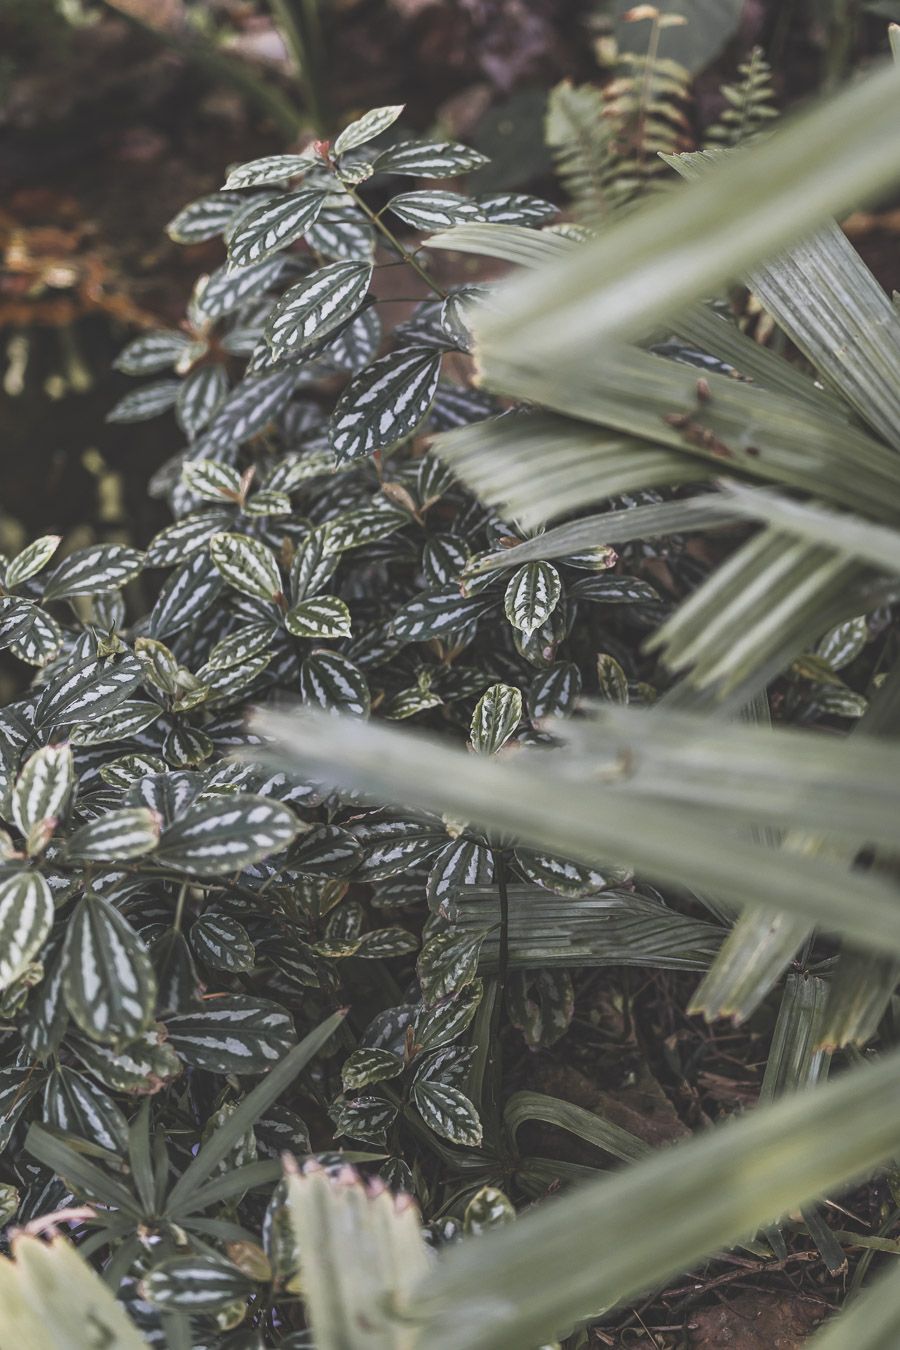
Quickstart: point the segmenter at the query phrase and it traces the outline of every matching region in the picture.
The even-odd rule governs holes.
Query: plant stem
[[[189,887],[186,882],[180,888],[176,906],[176,910],[173,927],[176,932],[180,932],[186,898]]]
[[[390,229],[368,206],[355,189],[346,186],[347,193],[364,213],[373,225],[397,252],[403,261],[409,264],[434,294],[439,298],[443,300],[447,298],[446,293],[428,274],[411,253],[403,246]]]

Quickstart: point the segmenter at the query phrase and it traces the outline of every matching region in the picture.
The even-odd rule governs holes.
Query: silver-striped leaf
[[[192,926],[190,932],[190,943],[196,958],[208,966],[231,972],[242,972],[252,970],[256,960],[255,947],[246,929],[235,919],[228,915],[209,913],[201,916]]]
[[[217,412],[205,436],[212,446],[231,452],[236,444],[241,444],[269,426],[288,402],[296,386],[298,376],[295,368],[271,370],[248,376],[229,394]]]
[[[530,195],[518,193],[479,194],[475,199],[482,213],[482,219],[494,224],[529,226],[538,226],[547,223],[559,214],[559,209],[552,203]]]
[[[319,217],[308,229],[305,237],[307,243],[318,255],[338,261],[353,261],[370,260],[374,258],[376,237],[374,231],[356,207],[325,208]]]
[[[393,1079],[403,1072],[404,1064],[401,1058],[387,1050],[367,1047],[360,1047],[349,1056],[342,1066],[342,1080],[345,1091],[354,1091],[373,1083]]]
[[[164,1310],[175,1310],[186,1313],[208,1314],[217,1312],[246,1297],[254,1289],[254,1281],[242,1272],[238,1266],[222,1257],[211,1255],[191,1255],[165,1259],[151,1269],[139,1286],[140,1292],[154,1307]]]
[[[317,161],[317,157],[312,151],[298,154],[278,154],[262,157],[240,165],[231,170],[224,185],[225,191],[257,185],[281,182],[305,174]]]
[[[242,995],[231,995],[207,1000],[201,1008],[167,1018],[166,1025],[169,1041],[180,1057],[192,1067],[218,1073],[255,1074],[263,1073],[277,1063],[297,1041],[291,1015],[279,1004]]]
[[[74,1135],[121,1157],[127,1156],[129,1139],[128,1124],[122,1111],[108,1095],[80,1072],[65,1065],[58,1065],[48,1076],[45,1086],[43,1104],[43,1117],[45,1122],[68,1134]]]
[[[62,647],[63,635],[57,623],[42,608],[31,604],[27,628],[17,624],[16,638],[10,642],[10,649],[15,656],[30,665],[43,666],[54,660]]]
[[[246,204],[246,198],[236,191],[222,191],[195,200],[179,211],[166,227],[166,232],[173,241],[186,245],[204,242],[224,234],[234,217]]]
[[[183,1072],[183,1066],[173,1048],[166,1043],[159,1028],[152,1028],[133,1041],[121,1046],[112,1046],[74,1036],[66,1041],[85,1068],[111,1090],[139,1096],[158,1092]]]
[[[50,889],[45,880],[38,872],[25,870],[4,875],[0,881],[0,990],[8,988],[19,976],[44,943],[53,922],[54,906]]]
[[[337,328],[356,313],[366,296],[372,276],[372,266],[369,262],[339,261],[320,268],[287,290],[275,306],[266,324],[265,336],[276,356],[305,347]]]
[[[45,821],[54,820],[64,814],[76,783],[75,767],[71,749],[66,744],[44,746],[33,753],[25,762],[16,780],[12,795],[12,813],[14,821],[26,837],[34,827]]]
[[[380,1097],[363,1095],[341,1104],[335,1123],[335,1133],[365,1143],[380,1147],[385,1146],[388,1130],[398,1115],[397,1107]]]
[[[374,171],[426,178],[444,178],[476,169],[488,162],[487,157],[470,147],[454,142],[427,142],[405,141],[392,146],[378,157],[374,164]]]
[[[579,864],[567,859],[525,848],[517,848],[514,853],[515,861],[527,879],[546,889],[570,898],[581,898],[629,880],[632,872],[626,866],[611,864],[602,870]]]
[[[242,486],[241,477],[233,467],[215,460],[201,459],[194,459],[183,462],[180,478],[194,496],[221,504],[223,500],[238,504],[242,496]]]
[[[158,533],[150,543],[145,558],[145,567],[171,567],[182,563],[188,558],[203,550],[213,534],[227,527],[231,519],[231,512],[227,510],[206,510],[201,513],[193,514],[175,522]],[[221,495],[212,499],[221,505],[222,499]]]
[[[220,364],[211,364],[197,369],[183,382],[175,406],[176,419],[189,441],[193,441],[208,424],[228,392],[228,378],[224,367]]]
[[[211,320],[218,320],[238,309],[248,301],[257,299],[283,276],[287,260],[278,254],[248,267],[236,268],[223,265],[199,283],[195,293],[195,305],[202,315]]]
[[[332,711],[337,711],[359,716],[367,716],[370,708],[370,693],[365,677],[357,666],[348,658],[339,653],[326,650],[319,650],[311,653],[302,663],[300,675],[300,691],[304,702]]]
[[[470,737],[473,748],[479,753],[488,755],[497,753],[514,733],[522,719],[523,701],[521,692],[518,688],[498,683],[488,688],[479,700],[473,713],[470,726]]]
[[[118,589],[140,574],[145,554],[135,549],[115,543],[88,547],[74,551],[62,560],[47,579],[43,595],[44,601],[57,601],[77,596],[92,595]]]
[[[117,862],[144,855],[155,849],[160,836],[161,822],[158,814],[146,808],[124,808],[108,812],[78,828],[66,841],[66,855],[68,859],[82,862],[103,861]]]
[[[476,1110],[470,1099],[460,1090],[429,1079],[416,1081],[413,1085],[411,1098],[421,1117],[434,1133],[452,1143],[473,1147],[479,1146],[482,1141],[482,1127]]]
[[[192,555],[172,572],[161,588],[150,617],[150,631],[157,637],[165,637],[181,631],[195,622],[213,603],[224,590],[224,579],[205,548]]]
[[[173,407],[180,389],[180,380],[163,380],[144,386],[125,395],[106,415],[106,421],[112,423],[128,423],[144,421],[159,415]]]
[[[298,833],[298,822],[291,810],[280,803],[253,794],[233,793],[226,795],[209,797],[195,802],[183,816],[164,830],[157,849],[156,860],[172,871],[203,876],[223,875],[239,871],[287,847]]]
[[[300,191],[277,196],[267,201],[241,217],[227,236],[228,256],[233,265],[240,267],[260,262],[299,239],[318,216],[328,196],[322,189],[305,189]]]
[[[282,594],[282,581],[277,559],[271,549],[257,540],[243,534],[223,532],[213,536],[210,542],[210,556],[222,576],[233,588],[246,595],[267,601],[272,601]]]
[[[149,956],[141,940],[121,914],[102,898],[89,894],[82,899],[69,921],[63,956],[63,995],[71,1017],[82,1032],[91,1040],[111,1044],[133,1041],[150,1026],[156,999],[156,982]]]
[[[64,672],[49,680],[43,687],[36,705],[34,717],[36,726],[60,726],[107,715],[128,698],[141,682],[142,674],[140,665],[129,652],[117,659],[89,657],[68,665]]]
[[[333,595],[312,596],[301,601],[286,614],[284,622],[288,632],[295,637],[313,639],[323,639],[347,637],[351,636],[351,615],[344,601]]]
[[[406,105],[386,105],[368,111],[361,117],[350,123],[338,136],[331,147],[333,155],[340,156],[377,137],[397,121]]]
[[[486,933],[480,933],[473,936],[467,933],[461,934],[451,926],[429,938],[423,947],[418,958],[416,968],[424,1000],[427,1005],[436,1005],[472,983],[476,977],[480,952]]]
[[[529,718],[534,724],[550,717],[568,717],[574,709],[582,690],[582,680],[578,666],[571,662],[560,662],[537,674],[529,686],[527,693],[527,703]]]
[[[125,700],[111,712],[88,722],[76,725],[71,729],[70,738],[72,744],[82,746],[102,744],[127,739],[139,733],[158,719],[162,711],[161,707],[156,703],[140,700]]]
[[[397,195],[389,201],[386,208],[407,224],[418,230],[438,230],[469,221],[477,221],[485,219],[481,210],[475,202],[461,194],[449,191],[415,191]]]
[[[174,330],[158,330],[142,334],[128,343],[113,363],[115,369],[132,376],[154,374],[166,369],[173,369],[191,350],[192,340],[184,334]]]
[[[460,836],[447,843],[433,859],[426,884],[426,896],[429,906],[434,913],[446,913],[446,907],[463,887],[489,884],[493,879],[494,870],[492,853],[485,844],[465,836]]]
[[[426,417],[436,391],[440,372],[441,352],[428,347],[405,347],[397,350],[375,361],[353,378],[338,400],[330,423],[330,441],[338,462],[346,462],[392,446],[411,435]]]
[[[505,594],[504,605],[507,618],[514,627],[529,636],[543,625],[553,612],[560,600],[562,589],[558,571],[550,562],[541,561],[527,563],[518,569],[509,581]]]
[[[424,592],[410,601],[395,614],[391,624],[391,631],[398,637],[408,642],[418,642],[455,633],[478,618],[493,604],[493,600],[476,597],[470,598],[461,595],[458,587],[451,586],[435,591]]]
[[[46,535],[38,538],[17,554],[7,565],[4,581],[6,589],[11,590],[43,569],[59,547],[62,535]]]

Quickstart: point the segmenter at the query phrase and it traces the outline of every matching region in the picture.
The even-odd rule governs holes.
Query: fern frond
[[[744,144],[758,136],[779,115],[774,103],[774,92],[771,68],[765,59],[762,48],[757,46],[753,48],[747,60],[738,66],[738,72],[741,77],[739,82],[723,85],[720,91],[727,105],[721,114],[719,120],[706,130],[706,144],[712,148],[733,147]]]
[[[566,79],[552,89],[548,101],[545,128],[545,140],[553,156],[557,174],[572,203],[576,215],[584,219],[598,218],[608,210],[607,191],[613,166],[611,150],[611,128],[604,115],[605,103],[600,90],[589,84],[576,86]]]
[[[683,152],[694,144],[687,108],[690,98],[690,73],[677,62],[651,54],[622,53],[616,78],[604,89],[605,113],[612,130],[612,150],[615,163],[613,194],[618,202],[623,204],[657,183],[668,172],[659,155]]]

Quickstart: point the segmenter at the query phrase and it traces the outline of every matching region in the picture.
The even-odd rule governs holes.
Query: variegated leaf
[[[224,589],[224,579],[206,549],[194,554],[172,572],[161,588],[151,615],[150,630],[156,637],[166,637],[178,632],[192,624],[210,607]]]
[[[175,406],[176,419],[189,441],[193,441],[208,424],[228,391],[228,378],[224,367],[218,363],[201,367],[192,373],[182,384]]]
[[[175,872],[209,876],[234,873],[286,848],[297,834],[298,822],[291,810],[280,803],[251,794],[236,793],[195,802],[185,814],[164,830],[156,854],[156,861]]]
[[[549,562],[530,562],[518,569],[508,583],[504,601],[506,617],[513,626],[529,636],[543,625],[553,612],[559,601],[562,589],[559,574],[556,568]]]
[[[266,428],[280,413],[290,398],[297,383],[297,371],[292,368],[266,371],[245,377],[220,406],[203,440],[213,446],[231,452],[234,446],[248,440]]]
[[[63,993],[70,1015],[82,1032],[92,1040],[112,1044],[134,1040],[149,1026],[155,1005],[156,983],[150,960],[142,942],[121,914],[106,901],[95,895],[87,895],[79,904],[69,922],[63,958]]]
[[[306,232],[306,242],[319,255],[337,260],[354,261],[373,260],[375,251],[375,235],[372,227],[355,207],[326,208]]]
[[[224,186],[226,191],[257,185],[281,182],[305,174],[317,160],[317,156],[312,152],[297,154],[279,154],[263,157],[240,165],[230,171]]]
[[[368,716],[370,704],[370,694],[366,679],[357,666],[346,657],[336,652],[320,650],[311,653],[302,664],[300,678],[300,690],[304,701],[330,711],[338,711],[359,716]]]
[[[398,119],[404,110],[405,105],[388,105],[369,110],[361,117],[350,123],[338,136],[332,145],[332,153],[336,156],[340,156],[364,144],[380,135]]]
[[[280,1005],[266,1000],[235,995],[210,999],[202,1008],[167,1018],[166,1025],[170,1042],[181,1058],[193,1067],[218,1073],[259,1074],[275,1065],[295,1043],[296,1039],[291,1015]]]
[[[246,198],[234,191],[223,191],[195,200],[182,209],[167,225],[166,232],[176,243],[191,244],[203,242],[224,234],[234,217],[246,204]]]
[[[479,957],[485,934],[461,934],[449,927],[429,938],[421,950],[416,966],[423,998],[427,1005],[435,1005],[473,982],[476,978]]]
[[[113,363],[115,369],[132,376],[151,374],[176,367],[181,359],[191,350],[191,339],[178,331],[159,330],[143,334],[129,342]]]
[[[210,542],[210,556],[224,579],[235,589],[246,595],[271,602],[282,594],[282,580],[277,560],[273,552],[264,544],[243,534],[223,532],[213,536]]]
[[[222,1257],[210,1254],[167,1258],[153,1267],[140,1286],[142,1295],[154,1306],[163,1310],[175,1309],[186,1313],[206,1314],[225,1309],[235,1301],[244,1299],[254,1289],[254,1281],[243,1273],[238,1266]]]
[[[257,298],[276,283],[284,274],[286,259],[277,255],[247,267],[239,268],[221,267],[199,283],[195,298],[195,304],[202,315],[211,320],[218,320],[238,309],[248,301]]]
[[[363,1095],[342,1104],[335,1122],[335,1133],[361,1142],[373,1144],[377,1147],[383,1147],[386,1141],[387,1133],[397,1116],[397,1107],[380,1097]]]
[[[576,898],[596,893],[610,886],[622,883],[630,879],[631,871],[626,866],[611,864],[602,870],[579,864],[567,859],[523,848],[517,848],[514,855],[517,863],[528,880],[558,894]]]
[[[558,208],[548,201],[529,195],[517,193],[480,194],[475,199],[482,213],[482,219],[495,224],[530,226],[539,226],[548,222],[559,214]]]
[[[431,911],[445,913],[446,907],[461,889],[468,886],[485,885],[492,881],[494,872],[492,852],[485,844],[465,836],[460,836],[445,845],[432,861],[426,887],[426,897]]]
[[[502,748],[514,733],[522,718],[523,710],[522,694],[518,688],[502,684],[496,684],[487,689],[476,706],[471,720],[470,735],[472,746],[478,752],[484,754],[494,754]]]
[[[249,971],[253,968],[256,958],[254,945],[243,925],[228,915],[211,913],[202,915],[190,929],[190,942],[196,958],[212,968],[233,972]]]
[[[478,168],[488,162],[488,158],[476,150],[456,142],[425,142],[405,141],[392,146],[377,158],[374,165],[375,171],[426,178],[446,178]]]
[[[65,812],[76,781],[73,755],[68,745],[48,745],[34,752],[25,762],[17,778],[12,796],[12,810],[14,821],[26,837],[34,827],[45,821],[53,821]]]
[[[133,1041],[121,1046],[111,1046],[73,1036],[68,1043],[82,1064],[106,1086],[112,1090],[139,1096],[158,1092],[182,1073],[183,1067],[173,1048],[167,1044],[158,1028],[152,1028]]]
[[[404,1065],[402,1059],[387,1050],[362,1047],[352,1053],[344,1063],[341,1071],[344,1090],[349,1091],[357,1090],[372,1083],[389,1080],[398,1076],[403,1071]]]
[[[581,692],[582,682],[578,666],[571,662],[560,662],[539,673],[532,681],[527,692],[528,713],[532,722],[537,723],[548,717],[567,717],[573,711]]]
[[[329,264],[315,271],[285,292],[274,308],[266,324],[266,338],[276,355],[303,348],[337,328],[357,311],[367,294],[372,274],[372,265],[366,262],[344,261]]]
[[[80,1072],[64,1065],[59,1065],[49,1075],[44,1090],[44,1121],[65,1133],[74,1135],[121,1157],[127,1156],[129,1138],[127,1121],[121,1110],[109,1096]]]
[[[89,657],[72,663],[61,673],[44,685],[35,709],[35,723],[39,726],[59,726],[105,716],[126,700],[141,682],[142,674],[140,665],[132,655],[127,654],[117,659]]]
[[[274,642],[278,631],[275,624],[263,621],[246,625],[230,636],[220,640],[211,651],[205,670],[209,672],[217,670],[230,671],[262,653],[268,653]]]
[[[180,380],[164,380],[142,387],[127,394],[107,413],[106,420],[113,423],[125,423],[138,422],[155,417],[173,407],[180,389]]]
[[[447,191],[415,191],[394,196],[388,203],[386,208],[416,230],[437,230],[465,222],[484,218],[480,207],[470,199],[458,193]]]
[[[461,595],[457,587],[451,586],[435,591],[425,592],[408,603],[394,616],[391,626],[393,633],[407,642],[417,642],[453,634],[480,617],[494,602],[480,597],[468,598]]]
[[[77,829],[66,842],[67,858],[83,862],[102,861],[115,862],[144,855],[155,848],[159,840],[161,824],[158,814],[146,808],[125,808],[107,813]]]
[[[351,616],[346,604],[334,595],[312,596],[298,603],[285,615],[285,627],[294,637],[313,639],[325,639],[351,636]]]
[[[12,559],[7,567],[4,582],[6,589],[11,590],[43,569],[58,548],[62,537],[58,535],[45,535],[35,540]]]
[[[378,450],[386,449],[411,435],[425,418],[433,400],[440,372],[441,353],[431,348],[409,347],[399,349],[375,361],[352,380],[337,402],[331,421],[331,445],[339,462],[353,460]]]
[[[82,746],[102,744],[126,739],[136,735],[158,719],[162,711],[160,704],[139,700],[125,700],[111,712],[85,723],[74,725],[69,738],[73,744]]]
[[[150,543],[145,558],[145,567],[173,567],[201,551],[205,551],[205,547],[212,535],[226,528],[231,521],[231,512],[227,510],[208,511],[185,517],[159,532]],[[216,500],[221,506],[222,498],[217,496]]]
[[[236,266],[245,266],[259,262],[299,239],[318,216],[326,200],[326,191],[319,189],[308,189],[275,197],[242,216],[227,238],[229,259]]]
[[[476,1109],[468,1097],[458,1089],[430,1080],[416,1080],[412,1090],[412,1101],[425,1122],[437,1135],[454,1143],[476,1148],[482,1141],[482,1128]]]
[[[0,878],[0,989],[6,989],[15,981],[41,947],[50,930],[54,915],[54,906],[50,890],[44,878],[36,871],[18,871]]]
[[[140,551],[123,545],[109,544],[89,547],[75,551],[62,560],[47,579],[44,590],[44,601],[56,601],[77,596],[92,595],[118,589],[137,576],[143,564],[144,556]]]

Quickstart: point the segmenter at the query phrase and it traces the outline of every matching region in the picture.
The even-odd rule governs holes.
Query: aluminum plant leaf
[[[273,551],[264,544],[243,534],[223,532],[213,536],[210,542],[210,556],[224,579],[235,589],[248,596],[270,602],[282,593],[282,580],[277,560]]]
[[[136,1039],[151,1023],[156,997],[156,982],[151,963],[143,943],[121,914],[102,898],[91,894],[82,899],[69,922],[63,956],[63,993],[70,1015],[82,1032],[92,1040],[116,1045]]]
[[[150,632],[156,637],[167,637],[188,627],[211,606],[224,589],[225,583],[221,573],[206,548],[202,548],[174,569],[161,587],[150,618]]]
[[[446,1084],[419,1078],[414,1082],[410,1099],[431,1131],[450,1142],[470,1147],[478,1147],[482,1141],[482,1127],[476,1109],[468,1097],[458,1089]]]
[[[255,948],[244,926],[230,915],[208,913],[201,916],[192,926],[190,932],[190,943],[196,957],[207,965],[217,969],[233,972],[251,970],[255,963]]]
[[[447,1253],[413,1292],[409,1315],[423,1323],[422,1342],[432,1350],[512,1350],[552,1337],[579,1320],[624,1302],[777,1218],[780,1214],[857,1179],[893,1154],[900,1143],[898,1069],[900,1057],[895,1051],[873,1066],[850,1071],[833,1084],[794,1096],[645,1159],[612,1176],[584,1184],[576,1193],[544,1204],[492,1237],[489,1257],[479,1244],[465,1244]],[[810,1131],[815,1132],[816,1148],[809,1148]],[[672,1221],[659,1223],[662,1208]]]
[[[517,570],[509,582],[506,590],[504,604],[507,618],[513,626],[529,636],[546,622],[558,604],[562,593],[560,578],[556,568],[548,561],[528,562]]]
[[[498,752],[514,733],[522,719],[523,711],[523,701],[521,692],[518,688],[502,684],[496,684],[488,688],[479,700],[472,715],[470,727],[470,740],[473,747],[478,753],[489,755]]]
[[[64,812],[75,785],[75,771],[72,753],[68,745],[48,745],[34,752],[25,762],[16,780],[12,796],[12,818],[26,837],[34,826],[48,820],[54,820]]]
[[[109,544],[80,549],[66,556],[52,572],[45,583],[43,597],[44,601],[56,601],[76,596],[91,595],[120,588],[137,576],[143,567],[144,555],[140,551],[123,545]]]
[[[190,441],[195,440],[199,434],[208,424],[228,392],[228,377],[222,365],[210,365],[199,368],[184,381],[176,403],[176,420]]]
[[[0,881],[0,989],[5,989],[15,981],[42,945],[50,930],[54,915],[54,907],[51,893],[46,881],[37,871],[22,871],[4,875]]]
[[[3,584],[7,590],[11,590],[43,569],[57,550],[62,539],[60,535],[46,535],[38,538],[15,556],[7,565]]]
[[[277,1062],[297,1043],[293,1022],[286,1009],[274,1002],[241,995],[217,997],[199,1008],[167,1017],[166,1026],[170,1043],[182,1059],[193,1067],[217,1073],[260,1074]]]
[[[254,1287],[254,1282],[232,1262],[218,1255],[193,1255],[167,1258],[153,1267],[142,1281],[140,1288],[143,1297],[156,1307],[162,1309],[172,1308],[200,1315],[218,1312],[237,1300],[245,1299]]]
[[[623,858],[650,880],[680,883],[738,905],[757,903],[763,895],[769,904],[807,918],[875,951],[900,953],[900,920],[894,887],[883,880],[798,855],[784,854],[740,837],[730,838],[728,850],[722,849],[719,822],[705,822],[693,808],[675,800],[653,801],[617,792],[617,774],[605,783],[575,784],[564,772],[554,773],[550,754],[517,755],[514,763],[467,755],[430,738],[350,720],[318,717],[309,712],[257,713],[253,724],[281,748],[272,752],[274,759],[379,798],[444,813],[525,838],[530,845],[578,861],[603,866],[609,857]],[[836,756],[829,775],[834,782],[840,779],[840,756]]]
[[[531,276],[508,282],[477,322],[481,353],[493,358],[503,350],[506,360],[556,370],[566,361],[611,340],[642,337],[657,324],[809,232],[829,216],[855,206],[895,181],[900,173],[900,150],[894,132],[900,97],[900,71],[886,67],[821,105],[788,121],[768,139],[728,157],[711,174],[634,212],[564,260]]]
[[[260,262],[299,239],[320,214],[328,194],[322,189],[308,189],[278,196],[265,202],[247,214],[242,213],[227,238],[229,260],[235,267],[243,267]]]
[[[281,803],[248,793],[231,793],[225,795],[208,797],[195,803],[178,819],[163,831],[155,856],[159,864],[175,872],[204,876],[225,875],[242,869],[286,848],[298,833],[299,824],[292,811]]]
[[[437,388],[441,362],[441,352],[429,347],[411,346],[398,349],[375,361],[352,380],[338,400],[331,419],[331,444],[339,463],[359,458],[375,451],[389,448],[412,434],[424,419],[431,405]]]
[[[397,195],[389,200],[386,208],[405,223],[417,230],[429,231],[448,227],[465,220],[479,220],[482,214],[480,207],[471,199],[459,193],[447,191],[416,191]]]
[[[320,268],[287,290],[274,307],[267,321],[265,332],[266,339],[277,356],[306,347],[342,325],[358,311],[368,292],[373,270],[371,263],[358,261],[338,261]]]
[[[20,1230],[11,1240],[11,1258],[0,1258],[0,1343],[23,1348],[56,1347],[60,1350],[93,1350],[99,1344],[114,1345],[117,1350],[146,1350],[147,1342],[129,1317],[120,1301],[68,1240],[58,1235],[48,1242]]]
[[[89,657],[69,664],[65,671],[48,680],[43,687],[35,709],[35,723],[39,726],[58,726],[69,725],[90,718],[105,716],[126,700],[141,682],[142,672],[139,664],[130,653],[117,658],[105,658]]]
[[[174,407],[181,385],[179,380],[166,380],[143,386],[126,395],[106,414],[106,421],[114,423],[131,423],[150,419]]]
[[[68,1066],[60,1065],[53,1070],[47,1080],[44,1093],[44,1121],[62,1131],[92,1142],[114,1154],[125,1157],[128,1149],[128,1124],[122,1112],[113,1100],[86,1076]]]
[[[470,147],[454,142],[428,142],[402,141],[384,151],[376,160],[373,167],[376,173],[382,172],[428,178],[444,178],[475,169],[488,162],[487,157]]]
[[[143,334],[128,343],[113,363],[113,368],[129,375],[141,375],[154,373],[177,366],[178,362],[191,350],[191,340],[185,334],[172,330],[158,330]]]
[[[157,813],[146,808],[136,807],[108,812],[78,828],[65,842],[66,859],[86,863],[100,861],[120,861],[140,856],[155,850],[160,837],[161,821]]]
[[[302,664],[300,675],[300,691],[304,701],[323,709],[339,711],[361,717],[368,716],[371,698],[366,678],[358,666],[341,653],[320,649],[312,652]]]
[[[302,600],[285,614],[285,626],[292,636],[317,640],[351,636],[351,616],[346,604],[336,596],[322,595]]]
[[[404,111],[405,105],[386,105],[367,111],[364,115],[348,124],[335,140],[331,148],[333,155],[340,156],[374,139],[394,124]]]
[[[264,157],[239,165],[229,172],[224,189],[231,195],[236,189],[263,184],[276,183],[305,174],[319,158],[312,152],[296,154],[278,154]]]

